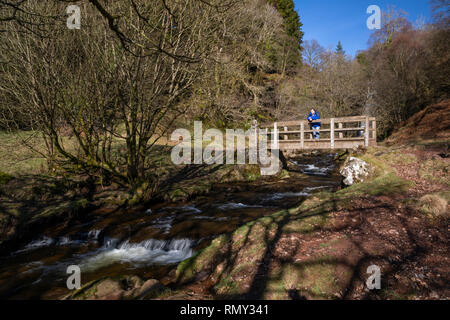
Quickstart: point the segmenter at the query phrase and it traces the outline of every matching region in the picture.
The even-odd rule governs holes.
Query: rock
[[[349,157],[345,162],[340,171],[340,173],[344,178],[343,183],[348,186],[364,181],[364,179],[368,177],[370,173],[370,165],[366,162],[358,158],[353,157]]]
[[[106,280],[100,282],[96,287],[96,290],[94,295],[90,297],[91,299],[106,300],[120,300],[123,296],[124,291],[121,286],[119,282],[111,279],[104,279]]]
[[[154,279],[150,279],[150,280],[145,281],[143,285],[135,290],[136,291],[132,293],[130,297],[133,299],[146,299],[154,297],[156,294],[163,291],[167,288],[161,284],[158,280]]]

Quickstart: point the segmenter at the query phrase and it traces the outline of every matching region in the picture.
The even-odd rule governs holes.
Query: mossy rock
[[[229,241],[229,236],[223,235],[214,239],[209,246],[197,252],[191,257],[181,262],[178,266],[176,270],[176,278],[178,283],[184,283],[190,281],[200,272],[205,269],[212,267],[215,260],[219,258],[219,253],[221,248]]]

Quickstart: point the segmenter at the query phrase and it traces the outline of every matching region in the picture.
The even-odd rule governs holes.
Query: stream
[[[155,205],[141,210],[132,209],[120,211],[100,209],[86,215],[68,226],[64,223],[52,227],[18,250],[0,258],[0,299],[56,299],[70,292],[66,287],[67,274],[66,270],[69,265],[78,265],[81,270],[81,284],[106,276],[137,275],[144,279],[159,279],[163,284],[171,282],[177,264],[190,257],[198,250],[208,245],[212,239],[221,234],[230,233],[246,222],[299,204],[307,197],[314,193],[326,190],[334,190],[340,185],[341,179],[333,160],[335,154],[320,154],[315,156],[303,156],[290,159],[289,164],[290,177],[282,179],[265,179],[252,182],[217,184],[209,194],[184,203],[167,203]]]

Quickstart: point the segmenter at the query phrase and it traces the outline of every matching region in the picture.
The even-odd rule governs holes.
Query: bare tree
[[[58,158],[92,174],[107,175],[122,183],[136,188],[149,179],[150,155],[155,144],[166,132],[175,119],[186,112],[187,105],[178,103],[204,72],[207,63],[212,59],[210,55],[216,44],[215,40],[223,34],[225,26],[219,23],[227,13],[199,0],[150,2],[134,0],[132,9],[124,5],[127,1],[112,3],[107,7],[121,17],[121,32],[133,35],[133,44],[139,44],[132,50],[121,45],[117,36],[96,6],[86,6],[85,23],[80,30],[68,30],[56,24],[46,25],[46,32],[53,35],[44,39],[37,32],[25,33],[15,25],[11,23],[0,52],[3,63],[1,73],[5,75],[0,84],[0,94],[5,97],[4,106],[20,105],[23,110],[27,109],[32,128],[41,132],[51,151],[55,150]],[[35,9],[56,12],[61,7],[46,6],[35,2]],[[75,141],[75,148],[71,148],[63,137],[68,130]],[[29,28],[33,31],[39,27],[33,25]],[[55,153],[49,152],[48,157],[55,157]]]
[[[312,40],[308,40],[304,42],[303,58],[306,63],[314,69],[316,70],[320,67],[322,55],[324,54],[325,50],[318,42],[318,41],[314,39]]]
[[[80,0],[76,1],[68,0],[48,0],[49,3],[55,5],[61,4],[66,6],[74,3],[81,4],[85,4],[89,3],[107,22],[107,26],[115,35],[120,42],[124,49],[135,55],[145,55],[157,51],[164,53],[174,58],[180,59],[191,62],[198,62],[202,56],[185,56],[177,55],[172,52],[168,51],[157,42],[150,41],[147,38],[145,41],[128,26],[128,15],[133,14],[142,26],[146,25],[149,29],[155,27],[152,20],[148,17],[148,7],[153,5],[165,7],[166,14],[176,18],[178,13],[178,2],[173,0],[157,0],[144,4],[139,0],[122,0],[118,1],[104,0]],[[61,24],[65,22],[65,11],[61,10],[52,14],[48,14],[48,12],[40,10],[35,6],[36,0],[0,0],[0,32],[5,30],[5,24],[13,24],[23,32],[31,32],[39,34],[41,36],[49,36],[45,27],[50,24],[60,23]],[[197,4],[204,7],[208,7],[218,13],[223,13],[243,0],[194,0]]]
[[[432,8],[433,18],[435,24],[439,25],[440,28],[445,29],[449,29],[450,27],[450,1],[448,0],[430,0],[431,8]]]
[[[400,31],[403,29],[412,27],[412,24],[408,21],[407,17],[408,13],[402,10],[394,8],[396,6],[388,6],[387,9],[382,12],[381,21],[381,29],[377,30],[371,35],[370,40],[371,44],[389,44],[393,41],[393,37],[395,33]]]

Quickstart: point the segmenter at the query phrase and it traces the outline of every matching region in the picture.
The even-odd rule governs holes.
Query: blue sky
[[[394,6],[409,13],[407,17],[410,21],[415,22],[418,18],[423,17],[429,22],[431,14],[430,4],[428,0],[371,0],[367,1],[363,0],[294,0],[295,7],[303,24],[304,40],[316,39],[322,46],[326,48],[330,47],[334,49],[340,40],[347,54],[354,56],[356,52],[367,48],[367,42],[372,31],[367,28],[366,23],[369,16],[366,12],[369,5],[378,5],[382,11],[389,6]]]

